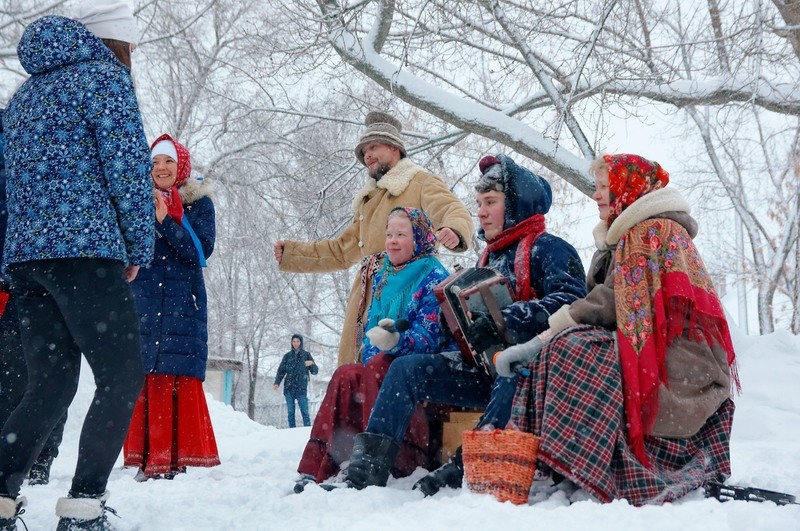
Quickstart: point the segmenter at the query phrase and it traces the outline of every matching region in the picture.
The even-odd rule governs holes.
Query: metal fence
[[[288,428],[288,415],[287,406],[284,399],[281,403],[260,404],[255,407],[255,421],[262,424],[279,428]],[[310,422],[313,423],[319,408],[322,398],[313,398],[309,397],[309,410]],[[296,426],[302,426],[302,418],[299,408],[295,403],[296,412],[295,410]]]

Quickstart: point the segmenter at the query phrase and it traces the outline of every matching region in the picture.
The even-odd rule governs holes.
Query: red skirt
[[[137,400],[123,449],[125,466],[136,466],[143,470],[146,476],[179,472],[186,466],[211,467],[221,464],[201,380],[195,377],[148,374],[142,391]]]
[[[379,354],[372,357],[366,365],[354,364],[340,366],[333,374],[311,430],[310,437],[298,467],[298,473],[314,476],[316,482],[320,483],[337,474],[342,463],[350,459],[356,434],[364,432],[381,384],[394,357],[384,354]],[[418,406],[414,413],[392,470],[393,474],[400,477],[410,475],[417,467],[429,468],[428,448],[429,436],[427,417],[423,406]]]

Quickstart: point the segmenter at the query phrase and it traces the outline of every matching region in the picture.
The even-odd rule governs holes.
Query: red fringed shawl
[[[614,281],[619,352],[622,372],[629,443],[635,455],[646,466],[650,466],[644,450],[644,436],[651,433],[658,414],[660,385],[669,386],[665,362],[667,347],[673,339],[688,330],[689,339],[706,342],[711,348],[716,341],[726,352],[733,380],[738,390],[739,382],[735,367],[735,355],[725,315],[710,278],[696,248],[685,229],[675,221],[659,218],[641,221],[624,235],[616,247]]]
[[[520,242],[515,254],[514,271],[516,277],[515,292],[515,301],[529,301],[538,297],[531,286],[530,277],[530,250],[539,236],[545,232],[545,219],[543,215],[537,214],[503,231],[486,246],[477,264],[480,268],[487,264],[490,253],[502,250],[519,241]]]

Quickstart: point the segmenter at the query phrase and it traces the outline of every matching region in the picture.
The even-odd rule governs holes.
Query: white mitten
[[[395,322],[393,319],[389,318],[384,318],[380,320],[379,319],[378,326],[390,332],[395,332]]]
[[[515,376],[514,369],[521,365],[523,368],[528,366],[530,362],[541,350],[543,346],[541,339],[537,336],[527,342],[509,347],[496,355],[495,360],[495,367],[498,375],[507,378]]]
[[[400,339],[400,334],[393,330],[394,321],[390,319],[384,319],[379,322],[379,326],[374,327],[367,331],[366,335],[372,345],[373,345],[382,351],[389,351],[397,345]],[[390,321],[392,330],[389,330],[380,323],[384,323],[384,321]]]

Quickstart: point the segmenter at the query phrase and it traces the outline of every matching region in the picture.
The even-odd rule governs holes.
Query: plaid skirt
[[[695,435],[687,439],[645,437],[646,452],[651,461],[651,467],[645,467],[635,457],[626,440],[622,381],[614,333],[602,328],[583,326],[569,329],[554,337],[530,366],[531,376],[520,380],[514,400],[512,419],[520,429],[539,435],[538,467],[560,473],[603,502],[626,498],[632,505],[659,504],[676,500],[710,480],[723,481],[730,476],[730,456],[729,445],[734,406],[731,400],[724,402]]]

